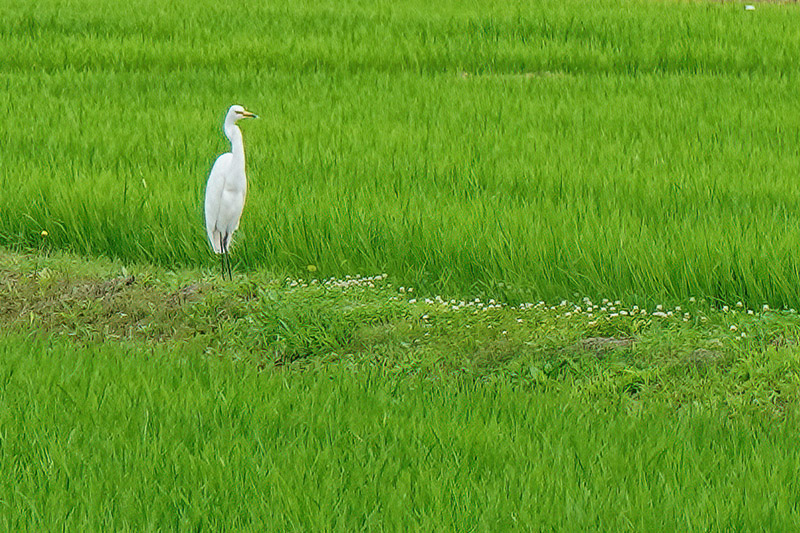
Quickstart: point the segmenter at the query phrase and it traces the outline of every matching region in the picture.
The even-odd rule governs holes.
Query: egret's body
[[[245,171],[245,158],[242,134],[236,123],[243,118],[257,118],[257,116],[245,110],[242,106],[234,105],[229,109],[224,122],[223,131],[231,143],[231,152],[220,155],[212,167],[207,184],[205,202],[205,215],[208,238],[215,253],[222,255],[223,274],[224,278],[226,260],[229,277],[232,277],[228,251],[232,235],[238,227],[245,201],[247,189],[247,183]]]

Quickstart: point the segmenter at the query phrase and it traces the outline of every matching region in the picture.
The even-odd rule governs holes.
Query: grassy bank
[[[110,341],[147,348],[164,344],[183,347],[194,354],[229,359],[264,370],[284,368],[299,370],[337,364],[355,368],[369,368],[397,376],[414,375],[439,383],[457,379],[512,382],[544,390],[575,392],[590,402],[654,402],[678,409],[694,406],[783,418],[800,397],[798,376],[800,319],[794,310],[750,309],[736,302],[718,308],[701,299],[675,306],[655,305],[646,309],[623,301],[577,299],[559,302],[529,302],[513,305],[480,298],[465,300],[418,296],[413,287],[401,287],[381,275],[341,280],[282,278],[265,271],[238,276],[233,283],[221,283],[217,274],[194,270],[166,271],[157,267],[84,260],[66,255],[22,255],[4,252],[0,257],[0,273],[6,281],[0,288],[0,326],[7,330],[34,335],[56,335],[84,346]]]

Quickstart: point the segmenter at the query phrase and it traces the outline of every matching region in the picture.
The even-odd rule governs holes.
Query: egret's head
[[[230,107],[228,112],[226,116],[226,123],[235,124],[239,120],[245,118],[257,118],[259,117],[255,114],[246,110],[243,106],[239,105],[234,105]]]

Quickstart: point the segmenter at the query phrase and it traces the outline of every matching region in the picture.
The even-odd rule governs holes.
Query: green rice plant
[[[510,300],[613,295],[645,303],[703,295],[725,301],[797,306],[798,191],[800,124],[797,66],[800,62],[800,12],[796,5],[762,5],[748,13],[738,4],[624,1],[581,2],[439,3],[255,3],[231,5],[206,1],[126,4],[109,0],[84,0],[70,3],[10,1],[0,7],[0,105],[11,111],[0,119],[0,243],[17,248],[37,248],[43,228],[53,249],[170,265],[215,265],[204,237],[201,206],[206,176],[216,155],[228,149],[220,130],[222,114],[232,102],[244,103],[263,117],[244,129],[250,184],[248,203],[232,253],[240,271],[264,267],[296,275],[315,264],[319,276],[386,273],[423,291],[490,295]]]
[[[507,381],[451,380],[440,382],[335,364],[303,371],[261,372],[226,358],[205,357],[180,345],[168,344],[92,343],[79,348],[69,340],[4,334],[0,338],[0,523],[4,529],[217,529],[344,530],[382,528],[441,530],[531,528],[640,530],[796,529],[798,524],[796,412],[781,422],[700,409],[666,410],[657,403],[635,404],[610,394],[603,403]]]

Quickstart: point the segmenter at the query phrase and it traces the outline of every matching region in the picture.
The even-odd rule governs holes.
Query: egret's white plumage
[[[223,254],[223,277],[225,270],[225,260],[232,235],[238,227],[245,201],[247,187],[244,149],[241,130],[236,124],[241,118],[257,118],[257,116],[239,105],[233,105],[229,109],[224,122],[223,131],[231,143],[231,152],[220,155],[212,167],[207,184],[205,202],[205,214],[207,234],[215,254]],[[230,276],[230,263],[228,263],[228,271]]]

